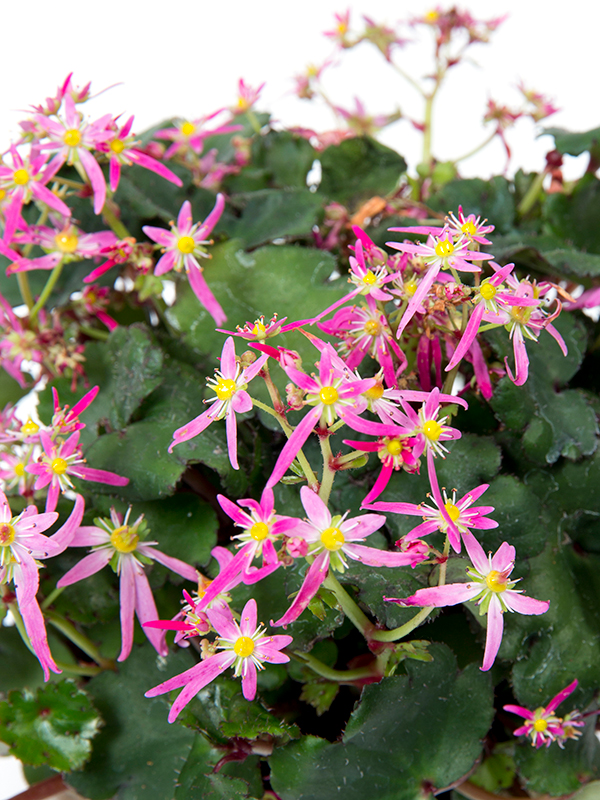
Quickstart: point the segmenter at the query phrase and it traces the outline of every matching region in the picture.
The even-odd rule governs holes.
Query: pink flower
[[[585,725],[584,721],[579,718],[579,712],[572,712],[563,719],[553,714],[557,708],[578,686],[579,681],[575,680],[558,693],[546,706],[542,706],[532,711],[520,706],[510,704],[503,706],[504,710],[517,714],[525,718],[525,723],[514,731],[515,736],[523,735],[531,736],[533,746],[540,748],[543,744],[548,748],[553,741],[557,741],[560,747],[564,747],[563,740],[567,738],[575,738],[582,734],[574,729]]]
[[[509,576],[514,568],[515,548],[504,541],[495,554],[486,556],[484,550],[471,533],[468,532],[462,535],[474,568],[466,570],[471,580],[465,583],[457,583],[420,589],[412,596],[404,599],[394,598],[384,598],[385,600],[408,606],[424,606],[441,607],[454,605],[476,599],[480,615],[487,614],[486,643],[482,671],[488,671],[493,664],[499,649],[504,627],[503,614],[508,611],[531,615],[543,614],[548,610],[549,602],[523,596],[521,591],[512,588],[518,581],[510,580]]]
[[[109,158],[109,172],[110,188],[112,192],[116,192],[120,179],[121,167],[136,164],[157,174],[181,188],[182,184],[181,179],[161,163],[136,147],[140,142],[135,140],[135,136],[130,134],[134,118],[132,115],[121,128],[115,132],[113,137],[103,142],[99,142],[97,149],[107,154]]]
[[[37,514],[37,508],[33,505],[28,506],[22,513],[14,518],[4,493],[0,492],[0,585],[14,580],[19,609],[32,647],[43,669],[45,680],[49,680],[49,671],[61,673],[50,653],[43,616],[36,599],[39,582],[39,559],[58,555],[68,547],[83,516],[84,502],[81,496],[77,495],[72,513],[64,525],[51,537],[43,536],[42,532],[52,526],[59,516],[55,511]]]
[[[308,518],[305,522],[299,521],[294,532],[295,538],[303,538],[308,544],[307,556],[315,557],[307,572],[302,586],[289,609],[274,625],[287,625],[296,620],[306,608],[327,576],[329,568],[342,572],[347,568],[347,557],[371,566],[397,567],[410,565],[414,566],[425,558],[421,553],[399,553],[382,550],[359,544],[368,536],[383,526],[386,520],[385,516],[374,514],[368,514],[346,520],[346,514],[332,517],[325,503],[308,486],[302,486],[301,491],[301,499]]]
[[[483,484],[470,491],[457,501],[455,489],[449,501],[445,488],[443,498],[439,488],[431,450],[428,453],[428,469],[433,498],[435,506],[431,506],[424,503],[418,505],[404,502],[369,502],[367,497],[361,507],[378,511],[419,516],[423,517],[423,522],[413,529],[396,544],[400,545],[402,541],[409,542],[438,530],[447,535],[455,552],[460,552],[461,548],[460,536],[473,528],[484,530],[498,527],[498,523],[484,516],[495,509],[485,506],[471,507],[474,502],[489,488],[489,484]]]
[[[176,154],[183,153],[189,148],[197,154],[202,152],[204,139],[210,136],[238,131],[244,128],[240,125],[222,125],[210,130],[202,129],[205,123],[221,113],[221,108],[211,114],[192,121],[183,120],[177,127],[172,127],[159,130],[154,134],[155,138],[169,140],[174,143],[166,150],[164,158],[168,159]]]
[[[82,114],[76,110],[74,99],[69,95],[64,97],[65,113],[65,123],[58,119],[52,120],[42,115],[37,115],[33,118],[47,132],[50,142],[40,145],[41,149],[56,151],[56,154],[48,165],[44,174],[46,180],[50,179],[58,172],[65,162],[82,170],[89,179],[94,193],[94,212],[100,215],[106,198],[106,183],[101,169],[90,150],[96,149],[99,144],[113,136],[108,128],[112,121],[109,113],[89,125],[84,123]]]
[[[197,297],[209,312],[218,325],[222,325],[227,319],[226,315],[209,288],[202,274],[202,269],[196,257],[209,258],[204,246],[212,243],[207,237],[216,225],[224,209],[225,201],[222,194],[218,194],[214,208],[203,222],[192,224],[191,204],[188,200],[184,202],[179,213],[176,226],[171,223],[171,231],[150,226],[143,226],[143,230],[149,238],[161,245],[164,251],[155,268],[155,275],[161,276],[172,269],[179,271],[185,268],[192,288]]]
[[[97,519],[98,525],[78,527],[70,546],[79,547],[92,546],[92,551],[62,577],[57,583],[57,587],[65,587],[82,580],[97,572],[109,563],[120,577],[120,588],[122,647],[118,660],[123,661],[130,655],[133,640],[134,610],[142,626],[146,621],[156,619],[158,615],[150,587],[144,571],[143,559],[155,560],[188,580],[197,582],[197,573],[195,569],[176,558],[167,555],[154,548],[157,542],[140,542],[140,537],[149,531],[142,515],[130,526],[128,522],[131,507],[127,512],[124,519],[112,507],[110,520]],[[166,655],[167,650],[163,635],[153,630],[145,630],[148,638],[159,654]]]
[[[245,113],[251,109],[258,99],[265,85],[264,81],[258,88],[254,88],[245,82],[243,78],[238,81],[238,97],[236,105],[228,110],[235,116]]]
[[[246,699],[253,700],[256,694],[257,670],[264,669],[263,663],[288,663],[289,657],[280,651],[294,640],[289,635],[264,636],[265,630],[262,626],[257,626],[257,608],[255,600],[251,599],[246,604],[242,612],[239,624],[235,621],[229,608],[223,610],[209,609],[207,614],[213,627],[218,635],[215,647],[223,651],[210,656],[195,666],[146,692],[145,697],[154,697],[184,686],[184,688],[170,709],[168,720],[172,724],[184,707],[198,692],[230,666],[234,666],[234,676],[242,676],[242,691]]]
[[[44,452],[39,458],[37,463],[28,465],[26,471],[38,476],[34,486],[35,492],[49,485],[46,507],[47,512],[55,510],[59,494],[73,488],[70,476],[86,480],[94,481],[115,486],[126,486],[129,482],[129,478],[121,476],[109,471],[90,468],[82,465],[86,463],[79,447],[79,430],[75,431],[66,441],[59,444],[53,442],[48,433],[42,430],[40,434],[40,442]]]
[[[46,163],[48,156],[36,154],[32,159],[23,159],[13,144],[10,149],[13,165],[0,164],[0,188],[9,193],[10,201],[4,211],[5,220],[4,243],[9,244],[13,237],[18,224],[23,204],[29,203],[32,198],[43,203],[68,218],[71,214],[70,208],[58,197],[45,186],[50,178],[42,170]]]
[[[361,507],[376,508],[369,505],[382,493],[387,486],[393,471],[398,471],[402,469],[410,473],[418,472],[420,463],[418,459],[414,456],[412,451],[415,443],[415,439],[405,436],[383,437],[374,442],[344,440],[344,443],[364,452],[376,452],[381,462],[382,467],[374,485],[362,503]],[[383,506],[392,504],[379,504]]]
[[[467,408],[468,404],[461,398],[450,395],[443,395],[436,386],[430,393],[414,391],[400,390],[390,391],[390,396],[397,396],[404,412],[397,410],[393,416],[394,421],[405,427],[405,431],[408,435],[416,437],[418,442],[414,449],[416,458],[426,450],[445,458],[444,453],[448,452],[442,442],[454,440],[461,437],[460,431],[445,424],[448,416],[440,416],[442,402],[453,402]],[[425,399],[417,413],[413,410],[409,403]]]
[[[351,45],[347,37],[350,24],[350,10],[348,10],[342,14],[334,13],[335,21],[335,28],[329,31],[325,31],[323,35],[331,39],[341,47],[345,48]]]
[[[221,369],[215,371],[215,377],[206,380],[210,389],[215,392],[215,396],[208,401],[211,407],[185,425],[175,431],[169,452],[177,445],[197,436],[215,420],[225,419],[230,462],[234,469],[239,469],[237,458],[237,431],[235,414],[250,411],[253,406],[251,398],[246,391],[247,384],[260,372],[269,355],[263,355],[250,365],[243,367],[236,358],[234,341],[232,337],[227,337],[221,355]]]

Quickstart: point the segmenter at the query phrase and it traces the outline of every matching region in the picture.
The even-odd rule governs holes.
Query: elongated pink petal
[[[29,603],[19,608],[26,631],[31,643],[33,649],[43,669],[45,682],[49,680],[49,670],[55,673],[61,673],[52,656],[49,648],[43,615],[35,598]]]
[[[446,368],[446,372],[452,370],[463,358],[469,349],[477,334],[485,309],[485,302],[481,301],[475,307],[470,317],[466,328],[457,346],[449,363]]]
[[[174,184],[180,187],[182,186],[182,181],[176,174],[158,161],[144,153],[135,149],[131,149],[127,154],[131,161],[159,175]]]
[[[176,445],[195,437],[209,426],[214,420],[210,413],[212,409],[210,408],[183,426],[176,430],[173,434],[173,440],[168,449],[170,454]]]
[[[456,583],[447,585],[440,587],[431,587],[417,590],[414,595],[407,598],[384,598],[384,600],[398,603],[399,605],[418,606],[425,606],[442,607],[455,605],[469,600],[476,596],[481,590],[481,585],[473,583]]]
[[[440,513],[447,525],[447,534],[451,545],[458,554],[461,550],[461,540],[460,533],[455,524],[449,515],[440,491],[434,461],[433,450],[430,448],[427,453],[427,458],[428,474],[433,496]]]
[[[130,654],[133,642],[134,616],[136,597],[136,578],[134,568],[133,558],[123,555],[120,561],[120,615],[122,648],[117,660],[124,661]]]
[[[492,595],[489,605],[487,616],[487,625],[486,642],[483,663],[481,669],[483,672],[489,670],[493,664],[499,649],[502,639],[504,623],[502,610],[499,599]]]
[[[198,579],[198,573],[196,569],[179,559],[168,555],[150,545],[144,545],[143,543],[138,546],[138,551],[144,555],[156,561],[174,572],[191,581],[197,583]]]
[[[174,703],[170,710],[168,717],[169,723],[173,723],[181,711],[200,690],[214,679],[233,663],[235,659],[235,655],[232,651],[219,653],[207,659],[197,666],[197,670],[193,680],[189,681]],[[149,692],[145,696],[152,696]]]
[[[361,541],[383,526],[386,521],[386,517],[378,514],[367,514],[345,520],[340,524],[340,528],[344,535],[347,542]]]
[[[57,582],[57,586],[62,588],[82,580],[96,573],[101,569],[108,564],[112,556],[112,550],[106,547],[106,549],[94,551],[86,556],[73,567]]]
[[[549,601],[541,601],[524,595],[514,590],[506,590],[502,595],[503,600],[511,611],[515,611],[522,614],[529,615],[539,615],[545,613],[548,609],[550,604]]]
[[[414,553],[404,552],[401,553],[388,551],[356,544],[351,544],[344,547],[344,553],[353,559],[370,566],[381,566],[390,567],[413,566],[428,557],[425,555],[419,555]]]
[[[557,330],[552,324],[548,323],[545,328],[552,336],[556,341],[561,349],[561,350],[565,356],[568,354],[568,350],[563,338]]]
[[[120,179],[121,169],[121,165],[117,158],[110,158],[109,167],[109,182],[110,188],[113,193],[117,190]]]
[[[250,411],[253,406],[250,396],[245,390],[237,390],[233,396],[231,402],[231,408],[236,413],[244,413]]]
[[[323,530],[331,525],[331,515],[325,504],[318,494],[307,486],[303,486],[300,491],[302,504],[311,523],[318,529]]]
[[[546,712],[548,713],[554,712],[559,705],[577,688],[578,684],[578,680],[576,679],[562,690],[550,701],[546,707]]]
[[[34,601],[39,585],[39,576],[38,567],[30,553],[23,547],[19,547],[18,552],[19,563],[14,570],[14,580],[17,598],[19,607],[24,606]]]
[[[171,247],[176,245],[176,238],[172,232],[166,229],[152,226],[142,226],[143,232],[153,241],[166,248]]]
[[[234,413],[231,410],[226,417],[226,434],[229,459],[232,466],[236,471],[239,467],[237,456],[237,421]]]
[[[187,273],[190,285],[195,294],[198,299],[211,315],[217,325],[222,325],[227,321],[227,316],[207,284],[202,272],[199,268],[190,268]]]
[[[135,609],[137,617],[142,627],[146,621],[156,620],[158,616],[155,602],[146,576],[143,569],[142,565],[135,563],[133,565],[136,573],[135,588]],[[160,630],[146,627],[144,631],[151,644],[159,654],[165,657],[168,653],[168,649],[166,645],[165,633]]]
[[[182,235],[187,235],[192,226],[192,214],[190,201],[186,200],[182,205],[177,220],[177,228],[181,236]]]
[[[251,637],[255,633],[257,625],[257,605],[255,599],[250,599],[245,605],[240,618],[240,629],[243,636],[247,636]]]
[[[60,493],[60,487],[58,481],[52,481],[47,495],[45,508],[47,512],[53,512],[55,509],[58,501],[58,497]],[[36,487],[40,483],[39,479],[36,483]]]
[[[94,214],[100,214],[104,206],[106,195],[106,185],[103,173],[93,155],[82,147],[78,149],[78,154],[85,171],[90,180],[94,195]]]
[[[488,573],[490,568],[488,559],[483,549],[475,537],[469,532],[463,534],[463,539],[469,556],[476,570],[484,576]]]
[[[106,531],[95,526],[81,526],[76,531],[70,544],[71,547],[93,546],[96,545],[105,544],[110,541],[110,534]]]
[[[30,185],[33,196],[37,199],[40,200],[61,214],[68,218],[71,216],[71,209],[58,197],[39,181],[32,181]]]
[[[223,510],[234,522],[243,527],[251,527],[253,524],[253,518],[246,512],[241,510],[238,505],[234,503],[224,496],[220,494],[217,495],[217,500]]]
[[[242,679],[242,693],[246,700],[251,701],[255,699],[257,687],[257,672],[255,664],[248,658],[246,658],[243,668]]]
[[[225,206],[225,199],[223,194],[219,193],[216,197],[215,205],[198,230],[195,237],[199,239],[204,239],[211,233],[221,216]]]
[[[514,547],[506,542],[503,542],[492,558],[491,564],[491,568],[500,572],[512,569],[516,555],[516,551]]]
[[[129,478],[121,476],[109,471],[84,467],[78,465],[72,468],[71,473],[86,480],[117,486],[126,486],[129,482]]]
[[[220,368],[222,373],[226,378],[235,380],[237,370],[237,366],[235,350],[235,345],[233,336],[227,337],[223,346],[220,361]]]
[[[505,366],[510,379],[515,385],[520,386],[526,382],[528,375],[528,371],[529,361],[526,348],[521,330],[516,328],[513,334],[513,347],[515,362],[515,375],[513,376],[508,364],[508,360],[505,356]]]
[[[48,555],[55,556],[63,552],[71,543],[77,530],[81,523],[85,507],[85,504],[82,496],[78,494],[75,501],[73,508],[69,517],[63,525],[53,536],[48,538],[47,551]]]
[[[285,474],[291,463],[310,435],[322,413],[320,405],[310,410],[297,426],[282,450],[278,458],[272,473],[266,485],[267,488],[273,488]]]
[[[508,704],[503,706],[503,709],[510,712],[531,720],[535,718],[535,714],[531,711],[523,707],[516,705]]]
[[[311,600],[316,594],[320,586],[326,578],[329,565],[329,552],[326,551],[317,555],[307,572],[301,588],[287,612],[276,622],[270,622],[274,626],[285,626],[296,620],[307,607]]]

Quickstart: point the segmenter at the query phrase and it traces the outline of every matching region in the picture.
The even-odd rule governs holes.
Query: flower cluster
[[[555,741],[563,749],[566,739],[575,739],[581,736],[581,731],[577,729],[583,727],[585,723],[580,712],[576,710],[571,711],[563,718],[557,716],[555,712],[559,705],[573,693],[578,685],[578,680],[575,680],[562,690],[545,706],[538,707],[533,712],[519,705],[507,704],[503,709],[525,718],[525,723],[514,731],[515,736],[525,735],[531,737],[532,746],[539,748],[543,746],[549,747]]]

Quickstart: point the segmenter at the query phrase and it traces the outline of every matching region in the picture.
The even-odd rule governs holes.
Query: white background
[[[18,132],[17,123],[28,105],[43,102],[72,70],[77,85],[92,80],[94,91],[122,82],[86,106],[89,115],[135,113],[137,131],[171,116],[195,118],[235,102],[237,80],[243,76],[251,85],[267,82],[259,108],[269,109],[282,123],[326,130],[337,126],[328,111],[294,98],[292,76],[303,71],[308,63],[320,64],[332,51],[331,43],[319,33],[334,27],[333,13],[350,8],[357,23],[363,10],[377,21],[390,22],[427,12],[436,4],[418,0],[376,0],[346,3],[341,0],[254,0],[156,2],[133,0],[53,4],[43,0],[30,0],[26,3],[4,3],[1,15],[3,33],[2,58],[4,69],[0,118],[0,149],[4,150]],[[598,95],[598,31],[600,27],[600,5],[584,0],[538,2],[534,0],[471,0],[470,12],[485,19],[508,13],[510,17],[492,37],[492,45],[476,45],[471,52],[478,65],[466,64],[453,70],[435,116],[434,151],[440,159],[453,158],[471,149],[486,136],[480,121],[489,95],[511,107],[519,104],[518,81],[551,97],[562,110],[545,124],[581,131],[600,126]],[[357,94],[372,113],[392,112],[398,105],[407,116],[420,117],[420,102],[413,90],[387,69],[382,57],[365,44],[345,55],[343,66],[332,70],[325,84],[333,101],[348,108]],[[533,138],[540,128],[524,120],[510,133],[514,156],[510,169],[538,170],[544,166],[544,155],[551,147],[550,137]],[[413,168],[419,159],[419,138],[406,121],[398,123],[385,134],[384,141],[399,150]],[[463,165],[461,174],[485,176],[502,171],[505,161],[503,148],[497,143]],[[426,47],[411,45],[402,52],[400,63],[417,78],[427,73]],[[0,759],[0,800],[9,798],[25,786],[8,775],[9,759]],[[565,177],[577,177],[586,166],[582,159],[566,165]]]

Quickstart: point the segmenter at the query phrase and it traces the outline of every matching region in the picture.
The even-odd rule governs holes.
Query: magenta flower
[[[33,505],[28,506],[22,513],[14,518],[4,493],[0,492],[0,584],[14,582],[19,609],[32,647],[43,669],[45,680],[49,680],[49,671],[61,673],[50,653],[43,616],[36,599],[39,582],[39,559],[58,555],[67,548],[83,516],[84,502],[81,496],[77,495],[72,513],[64,525],[51,537],[43,536],[42,532],[52,526],[59,516],[56,512],[37,513],[37,508]]]
[[[438,238],[429,234],[426,245],[409,242],[387,242],[388,245],[403,252],[411,253],[422,258],[428,268],[425,275],[418,285],[403,315],[398,327],[397,336],[400,337],[404,329],[421,306],[423,300],[429,291],[441,269],[457,270],[472,272],[479,272],[481,268],[469,262],[491,259],[492,255],[482,253],[478,251],[470,251],[467,243],[462,237],[455,242],[451,233],[445,229]],[[390,231],[397,230],[391,227]]]
[[[382,493],[387,486],[393,472],[403,469],[410,473],[418,472],[420,464],[419,460],[413,455],[413,447],[415,443],[415,439],[405,436],[383,437],[373,442],[349,440],[344,440],[344,443],[364,452],[376,452],[381,462],[382,467],[373,487],[365,498],[361,506],[367,508],[376,508],[369,505]]]
[[[40,441],[44,452],[39,458],[37,463],[28,465],[26,471],[38,476],[34,486],[35,492],[49,485],[46,507],[46,511],[53,511],[56,507],[59,494],[74,488],[70,476],[78,478],[116,486],[124,486],[129,483],[129,479],[109,471],[90,468],[82,465],[86,463],[79,447],[79,432],[77,429],[64,443],[56,444],[45,431],[40,431]]]
[[[232,337],[227,337],[221,355],[221,370],[215,370],[215,377],[206,379],[210,389],[215,392],[215,397],[210,399],[211,407],[185,425],[175,431],[169,452],[177,445],[197,436],[215,420],[225,419],[230,462],[234,469],[239,469],[237,458],[237,431],[235,414],[249,411],[253,408],[252,400],[246,391],[247,385],[260,371],[269,356],[265,354],[248,366],[244,367],[236,360],[234,341]]]
[[[221,113],[221,108],[211,114],[192,121],[183,120],[177,127],[161,129],[154,134],[155,138],[173,141],[163,156],[167,159],[179,153],[184,153],[188,147],[197,154],[202,153],[204,139],[213,135],[240,131],[244,127],[240,125],[222,125],[210,130],[203,129],[205,123]]]
[[[347,568],[347,557],[371,566],[397,567],[410,565],[414,566],[425,558],[424,554],[412,552],[391,552],[370,547],[360,544],[365,538],[383,526],[386,520],[383,515],[368,514],[346,520],[346,514],[332,517],[325,503],[308,486],[302,486],[301,491],[301,500],[308,517],[307,521],[298,521],[294,534],[295,538],[303,539],[308,545],[307,555],[314,557],[307,572],[302,586],[289,609],[280,619],[272,624],[276,626],[287,625],[296,620],[306,608],[327,576],[329,568],[341,572]]]
[[[130,134],[134,118],[132,115],[121,128],[115,132],[113,138],[98,143],[97,149],[107,154],[109,159],[109,180],[111,192],[116,192],[120,179],[121,167],[136,164],[157,174],[181,188],[182,184],[181,179],[163,164],[136,147],[140,142],[135,140],[135,136]]]
[[[236,105],[228,110],[235,116],[246,113],[253,107],[257,101],[265,84],[264,82],[255,88],[245,83],[244,78],[238,80],[238,97]]]
[[[442,402],[453,402],[467,408],[467,403],[461,398],[450,395],[443,395],[436,386],[430,393],[414,391],[396,390],[396,394],[404,412],[397,410],[393,417],[394,421],[405,427],[405,433],[416,438],[417,442],[414,451],[417,458],[426,450],[432,450],[434,455],[440,455],[443,459],[448,451],[442,442],[454,440],[461,437],[460,431],[445,424],[448,416],[440,416]],[[408,403],[425,399],[417,413]]]
[[[202,269],[196,257],[210,258],[205,249],[205,245],[213,243],[204,237],[209,235],[219,220],[225,205],[223,194],[218,194],[214,208],[203,222],[192,224],[191,204],[188,200],[184,202],[179,213],[176,226],[171,223],[171,231],[151,226],[143,226],[143,230],[148,237],[162,246],[164,253],[157,263],[155,269],[155,275],[160,276],[174,268],[178,272],[185,268],[191,287],[199,300],[209,312],[218,325],[222,325],[227,318],[223,310],[209,288],[202,274]]]
[[[283,476],[317,423],[323,426],[331,426],[339,416],[351,429],[374,435],[397,435],[399,431],[396,427],[366,420],[358,415],[365,410],[367,403],[360,395],[375,384],[374,379],[349,380],[348,371],[330,344],[320,346],[319,376],[308,375],[289,364],[282,364],[283,369],[296,385],[306,392],[305,404],[314,406],[296,427],[280,454],[267,484],[267,488],[272,488]],[[314,344],[317,337],[310,337]]]
[[[131,651],[133,641],[134,611],[143,626],[146,621],[156,619],[158,615],[150,587],[144,571],[144,559],[154,560],[181,576],[196,583],[198,574],[194,568],[176,558],[167,555],[155,548],[156,542],[142,542],[139,537],[148,531],[142,514],[132,525],[128,524],[131,506],[123,519],[112,507],[110,520],[96,519],[97,525],[78,527],[70,546],[79,547],[92,546],[92,551],[62,577],[57,583],[57,587],[65,587],[93,575],[109,563],[120,578],[120,609],[122,646],[118,661],[126,660]],[[166,655],[168,651],[164,639],[164,634],[151,629],[144,629],[147,637],[160,655]]]
[[[68,218],[71,214],[70,208],[58,197],[45,186],[50,178],[42,170],[46,163],[48,155],[36,155],[31,159],[23,159],[13,144],[10,149],[13,165],[0,164],[0,188],[9,194],[11,200],[4,210],[5,226],[3,239],[5,244],[9,244],[12,240],[19,221],[23,205],[29,203],[32,198],[43,203]]]
[[[253,700],[256,694],[257,670],[264,669],[263,663],[288,663],[289,657],[280,651],[294,640],[289,635],[264,636],[265,630],[262,626],[257,626],[257,608],[255,599],[251,599],[246,604],[242,612],[239,624],[235,621],[229,608],[222,611],[208,609],[207,614],[213,627],[217,633],[216,648],[224,651],[209,656],[203,661],[179,675],[164,682],[145,693],[145,697],[154,697],[179,688],[184,687],[169,711],[168,720],[172,724],[184,707],[198,692],[230,666],[234,666],[234,676],[242,676],[242,690],[246,700]]]
[[[457,501],[455,489],[449,501],[445,488],[442,495],[440,491],[431,449],[427,455],[429,479],[432,491],[433,506],[423,503],[417,505],[404,502],[369,502],[367,497],[361,506],[377,511],[418,516],[423,517],[423,522],[411,530],[396,544],[400,545],[402,541],[409,542],[438,530],[449,537],[450,543],[457,554],[461,550],[461,536],[472,528],[483,530],[498,527],[498,523],[484,516],[493,511],[494,507],[481,506],[471,507],[474,502],[489,488],[489,484],[481,484]]]
[[[486,642],[482,670],[487,672],[493,664],[500,646],[504,625],[503,614],[508,611],[529,615],[543,614],[548,610],[549,602],[526,597],[520,591],[512,588],[518,581],[508,579],[514,567],[515,555],[515,548],[504,541],[495,554],[486,556],[484,550],[471,533],[467,532],[462,535],[474,568],[466,570],[471,580],[465,583],[457,583],[420,589],[409,598],[383,598],[405,606],[422,606],[443,607],[473,600],[477,601],[480,615],[487,614]]]
[[[525,723],[514,731],[515,736],[523,735],[531,736],[533,746],[540,748],[543,744],[548,748],[553,741],[558,741],[560,748],[564,747],[563,740],[567,738],[576,738],[582,733],[574,729],[578,727],[583,727],[585,723],[577,711],[569,713],[564,719],[553,714],[557,708],[578,686],[579,681],[575,680],[558,693],[545,707],[541,706],[532,711],[520,706],[510,704],[503,706],[505,710],[525,718]]]
[[[50,142],[40,145],[40,149],[57,151],[44,172],[44,180],[51,179],[60,169],[65,162],[81,170],[88,177],[94,193],[94,212],[100,215],[106,198],[106,184],[101,168],[90,151],[113,136],[109,128],[112,120],[108,113],[91,124],[84,123],[82,114],[77,111],[74,100],[69,94],[64,97],[65,113],[64,124],[60,119],[52,120],[42,115],[35,115],[34,119],[48,135]]]

